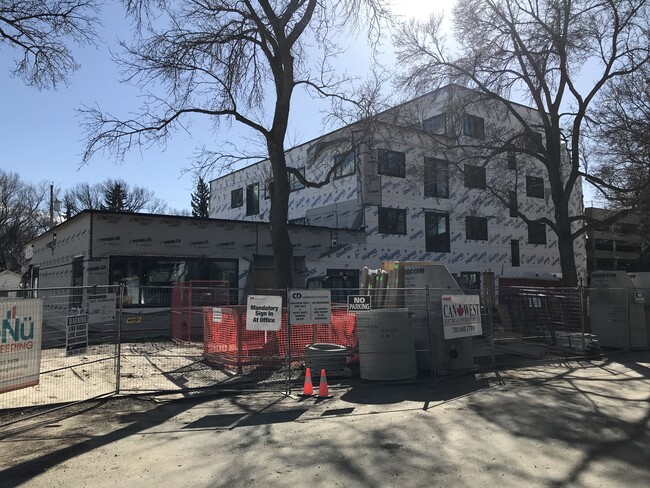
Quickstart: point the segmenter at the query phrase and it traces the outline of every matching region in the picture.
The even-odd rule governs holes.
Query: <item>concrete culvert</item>
[[[306,359],[305,366],[312,369],[313,374],[319,374],[322,369],[325,369],[328,376],[345,376],[349,370],[346,369],[348,352],[346,347],[342,345],[327,343],[314,343],[306,346]]]

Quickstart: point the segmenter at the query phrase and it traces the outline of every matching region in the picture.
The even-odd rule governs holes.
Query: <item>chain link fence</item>
[[[42,300],[42,329],[38,385],[0,393],[0,409],[21,408],[80,401],[118,393],[179,392],[209,388],[244,390],[300,391],[308,367],[316,383],[321,369],[326,369],[328,381],[345,385],[368,381],[432,381],[440,375],[451,375],[472,370],[478,365],[492,366],[515,359],[540,359],[586,355],[599,348],[598,336],[606,331],[589,316],[590,302],[604,303],[603,290],[509,287],[461,292],[456,290],[426,288],[390,289],[331,289],[331,319],[328,323],[290,324],[289,290],[230,289],[223,282],[191,282],[174,286],[125,290],[125,286],[19,290],[16,298],[0,300],[5,316],[11,318],[11,304]],[[634,322],[634,314],[643,311],[629,304],[639,297],[631,290],[612,290],[606,299],[619,304],[620,320],[629,331],[618,344],[606,337],[608,346],[621,349],[634,347],[640,333],[633,325],[649,320],[643,317]],[[247,298],[252,295],[278,298],[281,305],[274,328],[253,331],[247,322]],[[463,313],[480,315],[480,324],[466,335],[467,326],[445,327],[451,313],[456,321]],[[12,329],[3,325],[3,345],[11,339]],[[474,299],[458,301],[460,296],[477,295]],[[445,299],[456,308],[444,310]],[[33,317],[38,311],[28,310]]]

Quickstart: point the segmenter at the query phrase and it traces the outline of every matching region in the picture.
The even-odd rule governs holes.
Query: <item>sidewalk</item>
[[[3,486],[51,487],[56,486],[150,486],[163,487],[400,486],[418,487],[443,486],[527,486],[646,487],[650,478],[650,352],[614,356],[611,360],[538,366],[449,379],[434,385],[366,385],[346,390],[331,390],[335,397],[327,400],[289,398],[270,394],[185,399],[178,401],[121,398],[83,404],[0,429],[0,479]]]

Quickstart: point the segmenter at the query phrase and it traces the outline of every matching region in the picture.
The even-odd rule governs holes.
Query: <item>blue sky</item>
[[[137,110],[140,104],[138,89],[119,82],[120,76],[119,68],[110,59],[109,47],[115,48],[116,39],[129,39],[130,27],[119,2],[103,7],[101,35],[103,42],[96,46],[74,48],[75,58],[82,66],[70,79],[68,85],[60,85],[56,91],[50,90],[39,91],[25,86],[22,80],[10,77],[7,68],[18,52],[5,46],[0,49],[0,89],[3,105],[0,127],[3,151],[0,157],[0,168],[18,173],[23,180],[34,183],[42,182],[52,183],[62,192],[79,182],[97,183],[110,178],[121,178],[129,183],[150,189],[173,209],[189,209],[191,193],[195,185],[194,174],[183,174],[182,169],[191,167],[191,159],[197,147],[204,145],[213,149],[224,139],[225,127],[217,135],[204,120],[194,119],[187,132],[177,131],[165,147],[155,146],[141,151],[135,150],[129,153],[122,165],[117,165],[107,156],[97,155],[86,165],[80,166],[83,135],[77,110],[84,105],[97,105],[115,115],[124,116]],[[318,105],[299,93],[293,105],[292,121],[287,140],[288,146],[312,139],[330,128],[323,129]],[[394,0],[394,11],[400,15],[424,18],[434,10],[450,10],[452,2],[425,0]],[[364,70],[358,53],[361,47],[352,42],[341,65],[347,69]],[[228,134],[236,139],[242,136],[237,130]]]
[[[61,85],[55,90],[39,90],[25,86],[21,79],[10,77],[7,68],[19,52],[4,46],[0,50],[0,89],[3,105],[0,127],[3,151],[0,157],[0,167],[4,170],[18,173],[23,180],[34,183],[44,181],[52,184],[62,192],[79,182],[97,183],[109,178],[122,178],[130,184],[144,187],[153,191],[172,208],[182,209],[190,207],[190,198],[195,182],[193,174],[182,174],[182,169],[190,167],[192,157],[197,147],[203,145],[213,148],[220,139],[203,120],[194,120],[188,132],[179,131],[170,139],[165,147],[152,147],[143,151],[131,151],[121,165],[116,165],[108,156],[96,155],[88,165],[80,166],[83,135],[77,110],[83,105],[97,105],[115,115],[124,116],[139,107],[138,92],[134,87],[118,82],[120,76],[119,69],[110,59],[109,47],[114,46],[117,38],[128,39],[131,27],[119,3],[104,6],[102,14],[101,45],[74,49],[74,55],[82,67],[70,77],[68,85]],[[290,143],[303,142],[317,136],[322,130],[318,108],[302,95],[297,99],[290,134]],[[397,12],[410,16],[414,12],[421,16],[446,4],[429,0],[403,0],[395,3]],[[357,60],[350,65],[359,65]]]

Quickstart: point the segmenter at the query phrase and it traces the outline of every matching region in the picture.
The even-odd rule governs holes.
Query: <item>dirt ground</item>
[[[433,384],[395,385],[362,385],[349,388],[331,388],[332,399],[300,398],[267,393],[245,395],[129,397],[87,402],[0,427],[0,479],[3,486],[51,487],[56,486],[172,486],[176,487],[261,486],[443,486],[646,487],[650,476],[650,352],[646,351],[590,361],[556,363],[448,378]]]

